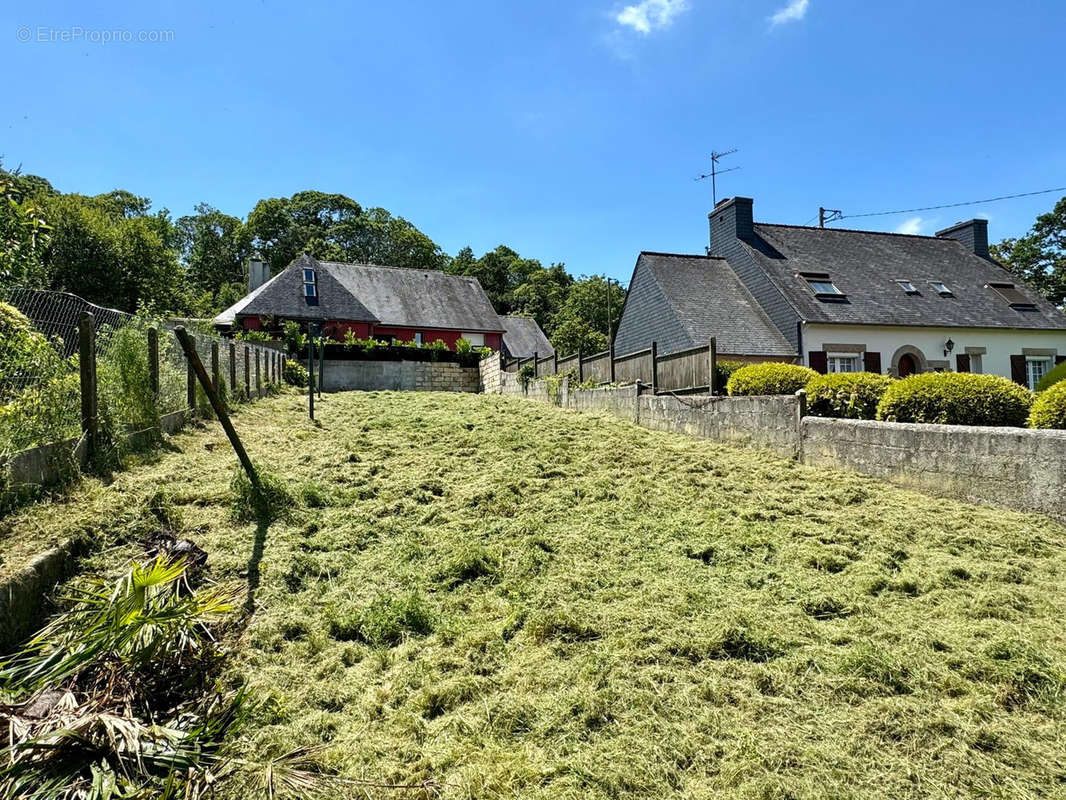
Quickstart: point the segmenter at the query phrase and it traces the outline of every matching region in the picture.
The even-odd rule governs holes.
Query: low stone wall
[[[52,592],[57,585],[72,574],[78,558],[86,548],[87,537],[67,540],[56,547],[41,554],[19,572],[0,584],[0,651],[7,652],[37,626]]]
[[[799,450],[799,439],[797,435],[800,407],[798,398],[794,396],[719,397],[703,395],[682,396],[660,395],[642,395],[638,398],[637,420],[640,425],[651,429],[684,433],[692,436],[765,449],[787,457],[797,457]]]
[[[478,392],[480,381],[478,367],[465,367],[449,362],[342,360],[327,360],[323,367],[322,386],[324,391],[340,391],[353,390],[380,391],[384,390]]]
[[[880,478],[929,494],[1041,513],[1066,521],[1066,431],[877,422],[804,417],[801,424],[801,460],[810,465],[838,467]]]
[[[487,394],[501,394],[501,374],[503,374],[502,353],[495,353],[479,362],[479,369],[480,391]]]

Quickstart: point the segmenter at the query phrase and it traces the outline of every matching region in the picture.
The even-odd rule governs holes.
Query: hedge
[[[1048,389],[1038,394],[1032,406],[1028,420],[1029,427],[1047,429],[1066,429],[1066,381],[1060,381]]]
[[[875,418],[879,401],[894,379],[888,376],[869,372],[820,374],[806,385],[809,413],[814,416],[871,420]]]
[[[1034,397],[1029,390],[1005,378],[993,375],[964,373],[924,373],[896,381],[885,392],[877,408],[877,419],[887,421],[990,426],[1024,426]]]
[[[742,362],[729,360],[716,361],[715,367],[716,377],[716,382],[719,392],[724,391],[732,374],[746,365]]]
[[[1066,379],[1066,360],[1051,369],[1037,384],[1035,388],[1038,393],[1046,390]]]
[[[806,386],[809,381],[818,376],[818,372],[806,367],[792,364],[773,362],[745,366],[732,373],[727,382],[727,391],[730,396],[792,394]]]

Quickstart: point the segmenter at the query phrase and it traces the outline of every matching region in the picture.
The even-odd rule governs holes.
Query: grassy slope
[[[300,418],[301,400],[291,394],[245,410],[236,421],[255,458],[271,463],[299,492],[293,516],[265,531],[255,613],[237,646],[237,670],[272,699],[246,745],[258,752],[285,751],[299,744],[326,743],[325,759],[352,777],[391,782],[437,781],[447,797],[970,797],[1052,797],[1066,792],[1063,605],[1066,598],[1066,536],[1060,526],[1036,517],[930,499],[860,478],[514,399],[452,395],[352,394],[329,396],[320,407],[321,429]],[[215,426],[175,439],[180,450],[122,475],[112,488],[91,484],[62,506],[29,510],[8,522],[6,537],[54,535],[76,526],[125,538],[169,519],[210,552],[216,576],[233,581],[246,576],[256,528],[230,521],[228,485],[234,460]],[[117,563],[124,549],[102,554],[101,565]]]

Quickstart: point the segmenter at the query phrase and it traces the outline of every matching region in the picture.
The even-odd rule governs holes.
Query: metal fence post
[[[154,403],[158,403],[160,392],[160,373],[158,329],[153,327],[148,329],[147,335],[148,339],[148,353],[149,367],[150,389]]]
[[[609,382],[613,385],[616,381],[615,351],[613,340],[609,346]]]
[[[91,313],[85,312],[80,316],[78,325],[79,337],[79,360],[81,407],[81,427],[86,443],[86,461],[91,464],[95,456],[98,420],[97,416],[97,387],[95,333],[95,318]]]
[[[187,407],[194,410],[196,406],[196,375],[193,363],[190,358],[186,354],[187,378]],[[195,346],[195,338],[190,335],[189,340],[192,345]]]
[[[708,350],[709,386],[709,390],[710,394],[714,395],[718,394],[719,389],[718,385],[717,366],[716,337],[711,337]]]
[[[652,340],[651,347],[651,361],[652,375],[651,379],[652,389],[652,394],[654,395],[658,393],[658,388],[659,384],[658,377],[658,365],[657,342]]]
[[[236,345],[231,341],[228,346],[229,364],[229,377],[231,401],[237,397],[236,361]]]

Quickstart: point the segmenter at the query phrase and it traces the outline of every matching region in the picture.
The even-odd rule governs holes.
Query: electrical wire
[[[935,210],[988,203],[1004,200],[1041,195],[1056,192],[1066,192],[1066,186],[1036,191],[1002,196],[972,201],[899,210],[860,213],[856,214],[843,214],[837,219],[848,219],[865,217],[882,216]]]

